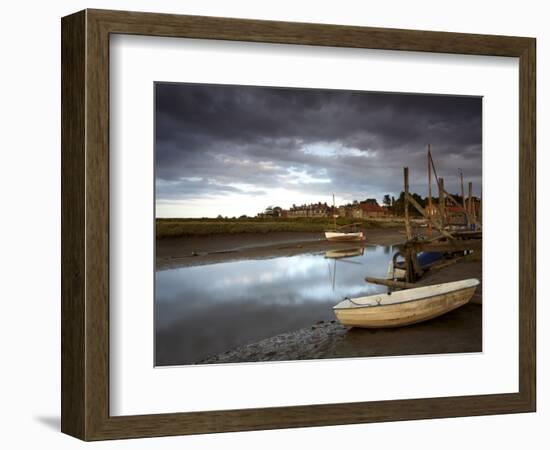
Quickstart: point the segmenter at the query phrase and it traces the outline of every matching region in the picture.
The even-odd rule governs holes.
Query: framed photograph
[[[480,415],[536,411],[536,375],[535,38],[529,38],[96,10],[87,10],[62,18],[62,431],[85,440],[97,440]]]

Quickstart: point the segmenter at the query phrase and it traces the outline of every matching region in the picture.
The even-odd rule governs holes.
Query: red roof
[[[360,205],[361,209],[365,212],[385,212],[383,208],[381,206],[373,204],[367,203],[365,203]]]
[[[462,207],[454,206],[447,206],[446,209],[448,212],[457,213],[464,213],[464,211]]]

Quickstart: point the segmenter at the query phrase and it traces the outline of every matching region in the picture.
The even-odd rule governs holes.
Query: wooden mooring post
[[[444,179],[440,177],[438,181],[439,197],[439,204],[440,218],[440,222],[444,227],[446,222],[445,217],[445,196],[444,183]]]
[[[432,175],[431,160],[431,146],[432,145],[428,144],[428,214],[430,217],[433,215],[432,198],[432,180],[431,173]],[[428,237],[432,238],[432,225],[431,221],[428,221]]]
[[[478,214],[477,218],[480,225],[481,225],[482,221],[482,195],[480,191],[479,206]]]
[[[408,166],[403,168],[404,172],[404,207],[405,223],[407,240],[411,240],[413,236],[412,234],[412,230],[410,222],[409,211],[408,199],[409,191],[409,170]]]
[[[411,283],[415,281],[417,276],[421,276],[422,271],[416,257],[416,253],[409,248],[404,254],[406,270],[406,281]],[[409,213],[409,200],[410,196],[409,191],[409,172],[408,167],[404,167],[404,204],[405,222],[407,241],[413,241],[413,236]]]
[[[473,187],[473,183],[469,181],[468,186],[469,195],[468,200],[468,210],[469,214],[473,217],[475,217],[474,211],[473,210],[474,206],[472,202]]]
[[[467,212],[466,205],[464,189],[464,185],[463,174],[462,170],[460,168],[460,180],[461,188],[462,206],[463,208],[466,213],[468,229],[470,226],[470,216]]]

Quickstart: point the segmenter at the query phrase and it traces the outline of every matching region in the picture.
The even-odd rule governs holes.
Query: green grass
[[[222,234],[254,233],[289,232],[322,232],[332,227],[332,223],[329,219],[323,218],[263,219],[257,218],[235,219],[185,219],[156,219],[156,237],[160,239],[164,238]],[[403,226],[400,222],[388,220],[364,220],[340,218],[336,220],[338,226],[354,223],[362,223],[361,228],[384,228],[398,226]]]

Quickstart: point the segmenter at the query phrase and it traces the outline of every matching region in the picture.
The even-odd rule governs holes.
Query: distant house
[[[337,208],[337,213],[339,217],[348,218],[349,218],[353,217],[351,205],[344,205],[346,206],[341,206]]]
[[[338,208],[338,215],[342,217],[360,219],[379,217],[383,217],[391,215],[389,208],[380,206],[376,200],[377,199],[367,199],[360,202],[356,201]]]
[[[462,207],[457,205],[448,199],[446,199],[445,208],[445,223],[452,225],[466,225],[468,221],[467,215]],[[440,215],[439,205],[437,200],[433,200],[431,209],[427,205],[425,210],[428,215],[439,219]],[[472,197],[472,212],[475,218],[479,218],[480,210],[480,201],[477,197]],[[469,204],[469,200],[467,197],[466,202],[466,207],[468,210]]]
[[[333,213],[333,207],[328,205],[325,203],[318,202],[313,204],[303,205],[298,206],[294,205],[288,210],[286,212],[286,216],[290,218],[309,217],[331,217]]]
[[[366,202],[359,205],[360,214],[360,218],[370,218],[383,217],[387,215],[387,211],[376,202]]]
[[[380,206],[376,199],[370,198],[360,202],[356,200],[350,203],[335,208],[325,202],[297,205],[293,204],[291,208],[287,209],[282,209],[278,207],[269,207],[263,212],[257,214],[257,217],[262,218],[282,217],[283,218],[332,218],[335,214],[337,217],[363,219],[390,216],[391,214],[390,208]]]
[[[446,223],[452,225],[467,225],[467,216],[464,211],[463,208],[455,205],[456,206],[446,206]]]

